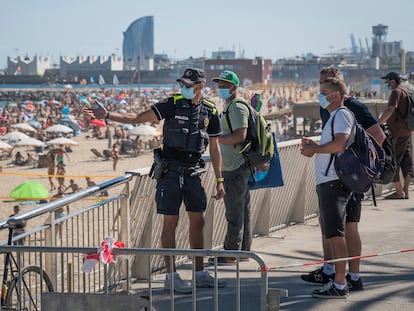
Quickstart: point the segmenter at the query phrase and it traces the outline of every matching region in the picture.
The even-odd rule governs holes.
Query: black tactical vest
[[[211,116],[215,115],[217,111],[214,104],[206,99],[202,99],[201,103],[197,105],[192,104],[190,100],[185,99],[182,95],[174,95],[175,112],[174,116],[165,120],[163,130],[163,143],[168,147],[176,149],[180,151],[196,153],[202,154],[205,150],[208,143],[209,135],[207,134],[207,130]]]

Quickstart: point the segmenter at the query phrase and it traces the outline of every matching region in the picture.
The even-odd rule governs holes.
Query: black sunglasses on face
[[[198,82],[191,85],[187,84],[183,82],[179,82],[180,87],[194,88],[195,87],[201,83]]]

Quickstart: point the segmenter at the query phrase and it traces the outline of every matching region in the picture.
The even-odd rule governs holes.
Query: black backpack
[[[391,183],[395,174],[397,170],[397,165],[394,147],[392,141],[392,139],[388,131],[385,127],[386,126],[381,125],[381,127],[385,133],[386,137],[382,145],[382,148],[384,151],[385,156],[384,161],[384,167],[381,173],[380,179],[377,182],[381,184],[386,184]]]
[[[326,176],[333,159],[336,172],[341,182],[353,192],[359,193],[363,193],[369,190],[374,182],[379,179],[384,166],[385,153],[381,146],[374,140],[356,120],[354,116],[355,124],[355,136],[354,141],[350,146],[346,148],[344,152],[338,155],[332,153],[326,172]],[[334,121],[336,114],[336,112],[331,123],[332,137],[334,140]],[[344,107],[339,109],[348,109]]]

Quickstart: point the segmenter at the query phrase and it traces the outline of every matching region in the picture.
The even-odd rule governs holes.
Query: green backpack
[[[242,144],[240,152],[245,156],[246,161],[250,167],[256,167],[265,164],[271,160],[275,153],[274,144],[274,138],[263,116],[246,102],[243,98],[236,98],[223,113],[225,115],[227,124],[231,132],[233,132],[228,111],[232,103],[237,102],[243,103],[249,109],[248,128],[245,142]]]

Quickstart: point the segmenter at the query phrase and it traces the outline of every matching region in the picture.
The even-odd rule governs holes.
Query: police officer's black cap
[[[182,77],[177,79],[177,82],[182,82],[186,84],[191,85],[204,82],[205,84],[206,80],[206,76],[204,70],[197,68],[187,68],[184,72],[183,76]]]
[[[380,78],[382,79],[389,80],[393,80],[397,81],[400,80],[401,77],[400,76],[397,72],[389,72],[388,74]]]

